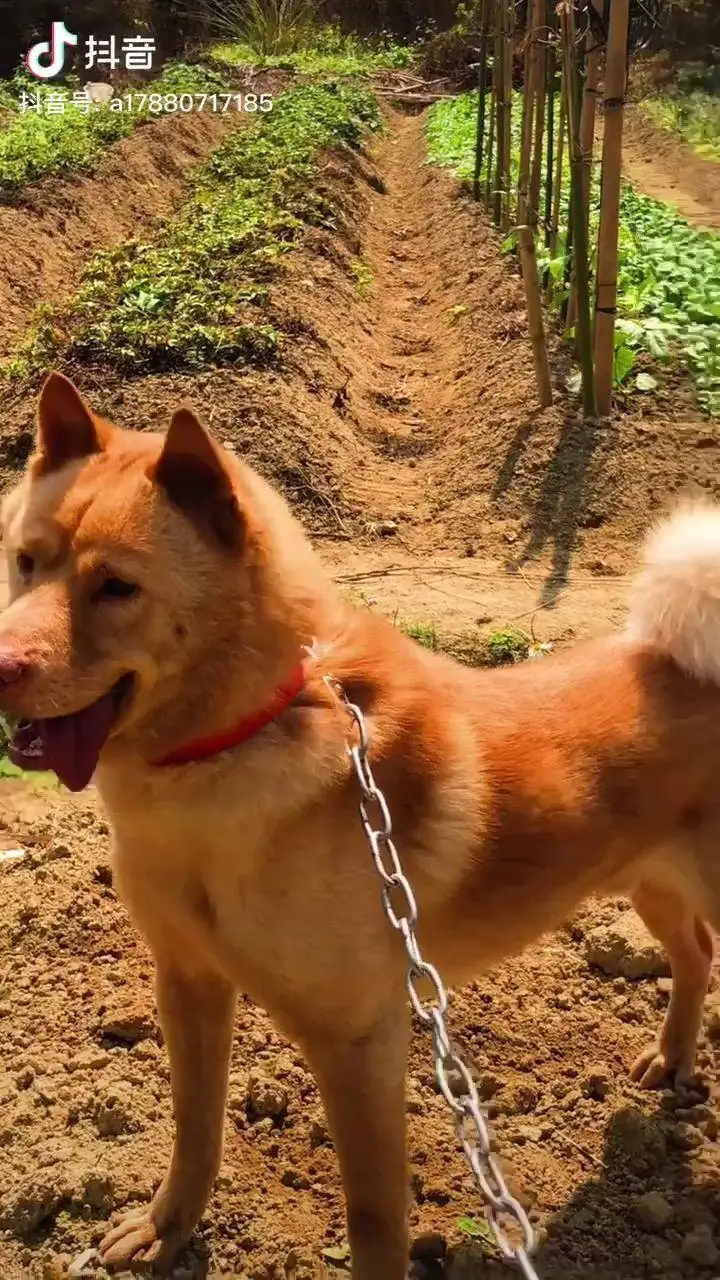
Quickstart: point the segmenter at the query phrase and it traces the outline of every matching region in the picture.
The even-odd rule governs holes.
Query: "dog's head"
[[[282,501],[255,475],[218,447],[188,408],[175,411],[166,437],[118,429],[92,413],[70,381],[56,373],[46,381],[39,402],[37,446],[24,478],[2,507],[2,537],[8,564],[10,604],[0,618],[0,707],[25,721],[16,735],[16,759],[54,770],[72,789],[86,785],[108,738],[125,736],[161,752],[195,727],[216,728],[218,717],[245,710],[268,692],[303,641],[310,622],[312,583],[298,584],[299,563],[291,563],[305,541]]]

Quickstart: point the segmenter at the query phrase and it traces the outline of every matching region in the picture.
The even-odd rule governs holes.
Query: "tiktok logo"
[[[38,43],[31,47],[26,56],[26,65],[31,74],[37,78],[47,80],[59,75],[63,68],[65,60],[65,49],[69,46],[77,46],[79,37],[68,30],[63,21],[53,21],[51,29],[51,40]],[[49,57],[49,62],[44,60]]]

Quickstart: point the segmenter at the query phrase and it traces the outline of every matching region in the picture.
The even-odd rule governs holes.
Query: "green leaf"
[[[565,255],[548,258],[547,265],[553,283],[557,283],[563,278],[566,264]]]
[[[350,1260],[351,1253],[349,1243],[338,1246],[330,1246],[323,1248],[322,1253],[323,1257],[330,1261],[343,1263]]]
[[[667,354],[667,339],[664,334],[650,330],[644,330],[644,344],[649,354],[656,358],[660,358]]]
[[[639,372],[636,377],[635,384],[638,391],[645,392],[653,391],[657,388],[658,384],[657,380],[650,374],[646,372]]]
[[[457,1220],[457,1228],[467,1237],[474,1240],[480,1240],[487,1244],[492,1248],[493,1252],[497,1252],[497,1243],[492,1229],[487,1221],[464,1216]]]
[[[642,339],[643,334],[643,330],[642,326],[639,322],[628,319],[620,319],[616,320],[615,337],[616,345],[618,345],[617,340],[618,333],[625,336],[629,343]]]
[[[634,366],[636,361],[635,353],[625,344],[616,348],[613,363],[613,385],[620,385],[623,383]]]

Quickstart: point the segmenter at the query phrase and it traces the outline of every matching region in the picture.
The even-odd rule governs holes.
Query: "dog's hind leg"
[[[404,1086],[410,1021],[402,1003],[389,1009],[382,1021],[366,1034],[350,1039],[336,1035],[304,1037],[303,1047],[318,1081],[341,1168],[347,1207],[348,1235],[352,1258],[352,1280],[405,1280],[408,1265],[407,1226],[408,1197],[405,1140],[405,1109]]]
[[[132,1261],[152,1264],[158,1271],[169,1268],[177,1251],[186,1243],[205,1208],[220,1163],[224,1110],[235,1001],[235,988],[212,975],[190,977],[174,965],[159,960],[156,975],[156,996],[159,1016],[169,1054],[176,1132],[170,1168],[150,1204],[124,1216],[100,1243],[102,1264],[124,1267]]]
[[[655,1088],[672,1077],[676,1083],[692,1079],[704,1002],[707,992],[713,954],[713,941],[709,927],[695,912],[692,904],[679,889],[662,882],[649,879],[642,881],[631,894],[633,905],[649,929],[662,944],[668,953],[673,979],[669,1005],[658,1039],[639,1056],[632,1069],[632,1076],[642,1087]]]

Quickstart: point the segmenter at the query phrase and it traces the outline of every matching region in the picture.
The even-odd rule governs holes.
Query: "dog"
[[[50,768],[75,791],[94,776],[111,823],[116,887],[155,956],[157,1009],[169,1055],[176,1130],[169,1170],[150,1204],[122,1218],[99,1246],[103,1263],[118,1268],[140,1260],[166,1270],[201,1218],[219,1166],[236,991],[246,992],[304,1052],[319,1084],[342,1171],[354,1280],[405,1280],[407,1259],[404,1079],[409,1028],[405,951],[383,912],[380,883],[358,814],[359,787],[347,746],[352,724],[325,677],[333,677],[365,716],[372,769],[387,801],[403,863],[418,900],[420,947],[449,983],[461,984],[557,925],[591,892],[623,892],[667,951],[673,972],[672,996],[658,1039],[639,1057],[632,1074],[644,1086],[691,1077],[720,910],[720,508],[681,509],[650,537],[622,632],[547,658],[499,670],[474,671],[418,646],[385,620],[350,606],[336,591],[283,498],[249,467],[217,446],[189,408],[177,408],[165,436],[117,428],[93,413],[71,382],[56,372],[40,393],[36,452],[2,508],[2,537],[9,570],[11,602],[0,618],[0,705],[19,721],[12,754],[25,767]]]

